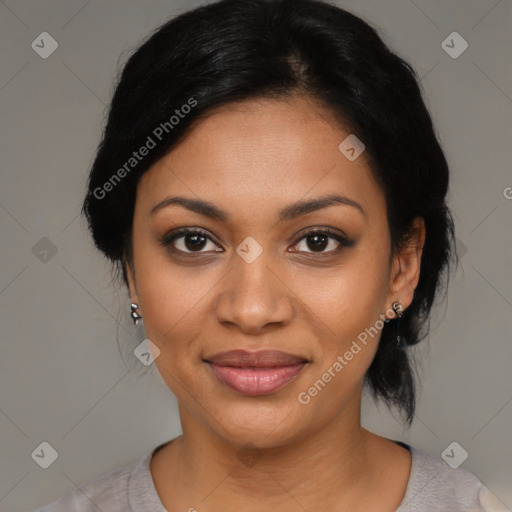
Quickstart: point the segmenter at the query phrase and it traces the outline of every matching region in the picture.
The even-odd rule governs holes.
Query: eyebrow
[[[355,208],[360,211],[364,217],[368,217],[362,206],[357,202],[345,196],[335,194],[332,194],[312,199],[301,200],[285,207],[279,213],[279,221],[288,221],[298,217],[330,206],[339,205],[347,205]],[[181,196],[172,196],[166,198],[153,207],[150,212],[151,216],[160,210],[171,205],[179,205],[189,210],[209,218],[227,223],[230,219],[230,215],[210,202],[203,200],[188,198]]]

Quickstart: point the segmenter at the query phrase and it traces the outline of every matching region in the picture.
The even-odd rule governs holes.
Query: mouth
[[[251,352],[243,350],[235,350],[216,354],[203,360],[210,368],[214,376],[221,382],[230,388],[242,394],[252,396],[269,394],[275,392],[295,380],[309,362],[305,357],[278,351],[270,350]]]

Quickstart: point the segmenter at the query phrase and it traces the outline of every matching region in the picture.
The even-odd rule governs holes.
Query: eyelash
[[[316,252],[294,251],[299,253],[325,255],[337,254],[344,247],[351,247],[355,245],[355,241],[347,238],[327,228],[320,229],[313,229],[305,232],[293,245],[294,246],[298,245],[303,240],[314,235],[322,235],[336,240],[339,244],[339,246],[333,250]],[[160,243],[163,247],[170,248],[181,255],[185,255],[188,257],[195,254],[204,254],[204,251],[192,251],[188,252],[172,247],[172,243],[178,239],[190,235],[201,235],[219,246],[208,234],[206,231],[198,228],[182,228],[165,236]]]

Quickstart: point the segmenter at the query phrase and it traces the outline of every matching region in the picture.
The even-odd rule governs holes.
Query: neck
[[[375,470],[375,436],[360,426],[360,398],[342,411],[321,429],[298,439],[263,449],[236,445],[197,421],[184,410],[180,410],[183,435],[167,446],[167,452],[160,457],[159,468],[165,467],[164,485],[156,486],[160,496],[168,499],[168,508],[189,510],[192,505],[202,511],[228,510],[226,504],[232,504],[248,512],[260,511],[266,507],[279,507],[278,510],[314,510],[320,502],[324,510],[337,510],[340,504],[355,510],[364,501],[369,489],[375,488],[379,476]]]

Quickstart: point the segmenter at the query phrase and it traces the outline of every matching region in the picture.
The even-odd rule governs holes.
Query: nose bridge
[[[277,276],[276,265],[270,250],[265,250],[255,255],[254,249],[248,241],[249,245],[241,244],[233,255],[233,268],[226,278],[225,284],[215,306],[218,322],[236,324],[244,331],[257,331],[272,323],[288,323],[293,315],[293,306],[286,287],[280,281]]]

